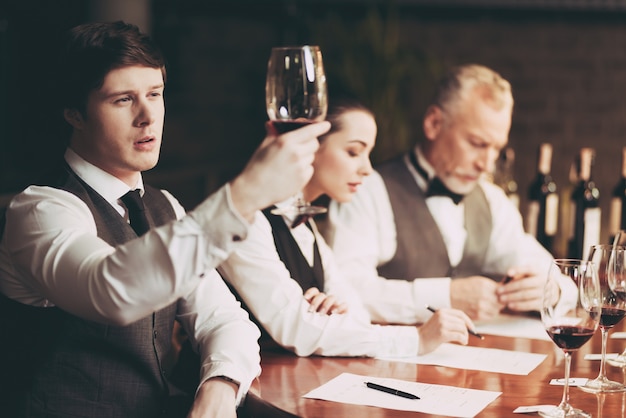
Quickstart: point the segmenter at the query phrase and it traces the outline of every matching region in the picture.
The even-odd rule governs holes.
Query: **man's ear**
[[[424,134],[427,140],[433,141],[439,134],[442,128],[443,124],[443,119],[444,115],[440,107],[435,105],[430,105],[427,110],[423,122],[423,126]]]
[[[82,115],[78,110],[66,108],[63,112],[65,120],[75,129],[81,129],[84,121]]]

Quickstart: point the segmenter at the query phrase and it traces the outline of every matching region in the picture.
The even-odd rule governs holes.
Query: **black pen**
[[[468,328],[467,329],[468,333],[472,335],[481,339],[481,340],[484,339],[484,336]],[[427,309],[431,312],[434,313],[436,312],[436,309],[432,308],[431,306],[427,305],[426,308]]]
[[[419,397],[413,394],[406,392],[405,392],[384,386],[369,382],[365,382],[366,386],[369,388],[377,390],[391,394],[409,399],[420,399]]]

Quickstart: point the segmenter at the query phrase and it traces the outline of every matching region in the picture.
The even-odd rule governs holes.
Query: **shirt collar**
[[[413,155],[414,156],[407,155],[405,157],[405,162],[420,188],[425,191],[427,188],[430,180],[435,176],[435,172],[432,166],[428,162],[424,156],[419,146],[417,144],[412,151]],[[414,157],[416,158],[417,162],[422,169],[422,171],[426,173],[427,178],[424,177],[424,173],[418,172],[413,163],[409,160]]]
[[[106,200],[114,206],[118,206],[118,199],[131,189],[128,185],[119,179],[90,163],[81,157],[71,149],[67,148],[65,154],[65,159],[68,164],[75,173]],[[144,188],[142,176],[140,175],[137,185],[133,189],[140,189],[143,196]]]
[[[425,170],[428,175],[428,179],[425,179],[429,181],[436,175],[434,167],[430,164],[424,155],[420,147],[416,146],[414,149],[415,154],[418,164]]]

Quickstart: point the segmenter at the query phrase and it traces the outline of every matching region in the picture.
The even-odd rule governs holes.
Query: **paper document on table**
[[[536,318],[519,315],[515,315],[501,314],[494,318],[489,320],[475,322],[477,332],[484,335],[496,335],[510,337],[518,337],[551,341],[540,319]]]
[[[465,369],[520,375],[527,375],[541,363],[547,356],[543,354],[539,354],[515,351],[466,346],[448,343],[444,343],[435,350],[422,356],[379,358],[384,360],[420,364],[444,366]]]
[[[347,373],[343,373],[304,395],[304,398],[318,399],[336,402],[377,407],[398,410],[418,412],[440,416],[461,417],[474,417],[499,396],[501,392],[468,389],[449,386],[412,382],[396,379],[364,376]],[[370,382],[417,395],[420,399],[408,399],[391,394],[368,388],[364,382]]]

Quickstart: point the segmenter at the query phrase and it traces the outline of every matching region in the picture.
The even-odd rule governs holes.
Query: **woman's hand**
[[[337,300],[335,296],[326,294],[321,292],[313,286],[304,292],[304,297],[310,304],[309,311],[325,314],[342,314],[347,312],[347,305],[344,303]]]
[[[468,329],[474,329],[474,325],[468,316],[460,310],[447,308],[443,308],[438,310],[422,325],[417,329],[420,336],[419,347],[419,355],[425,354],[434,350],[443,343],[448,342],[453,342],[465,345],[468,343]]]

